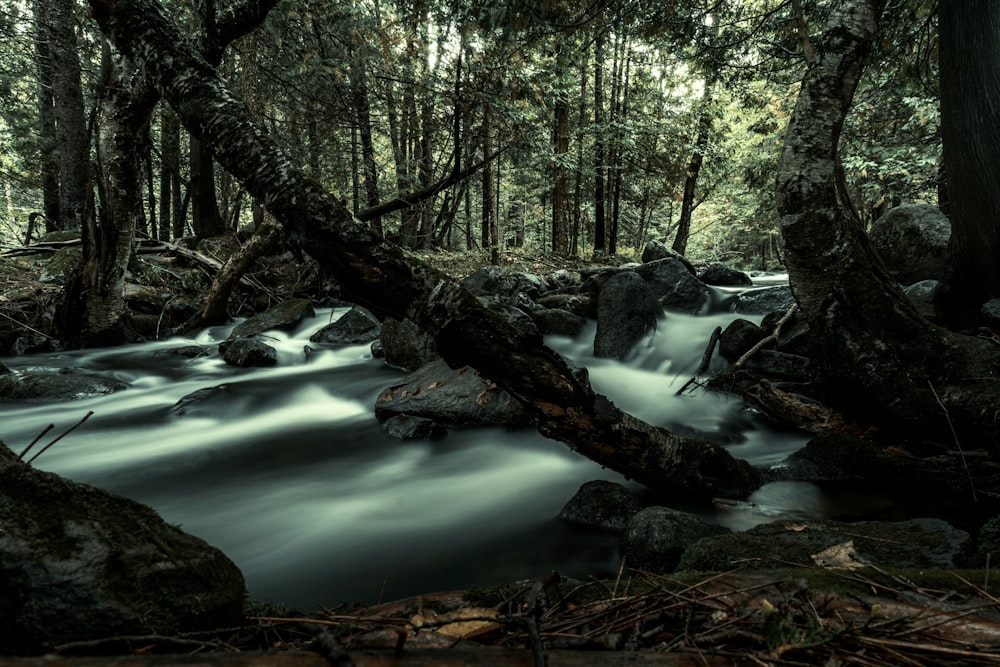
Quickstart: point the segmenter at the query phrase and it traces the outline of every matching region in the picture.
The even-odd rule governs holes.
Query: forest
[[[143,337],[126,298],[142,252],[171,252],[203,261],[214,238],[236,245],[169,333],[186,333],[226,322],[253,298],[237,298],[240,282],[258,259],[286,250],[299,266],[316,266],[313,282],[334,281],[338,299],[367,308],[378,320],[412,321],[451,368],[470,366],[522,405],[539,433],[658,492],[687,497],[743,497],[766,481],[766,475],[701,435],[645,422],[605,397],[563,357],[445,274],[453,262],[501,266],[523,257],[544,267],[626,266],[658,243],[697,267],[720,263],[745,271],[786,273],[794,300],[769,341],[793,315],[812,341],[810,389],[800,395],[756,378],[738,389],[776,416],[827,415],[809,429],[843,436],[880,462],[868,474],[926,481],[936,469],[979,504],[999,499],[1000,391],[1000,117],[1000,7],[928,0],[773,0],[640,3],[629,0],[457,3],[404,0],[325,2],[122,0],[34,0],[7,4],[0,16],[0,156],[4,203],[0,210],[0,268],[36,251],[79,250],[37,336],[70,347],[119,345]],[[936,206],[951,225],[947,256],[928,311],[917,307],[873,245],[868,231],[889,212],[907,203]],[[3,300],[20,292],[15,278],[5,277]]]

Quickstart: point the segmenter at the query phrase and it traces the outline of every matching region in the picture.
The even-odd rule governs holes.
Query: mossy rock
[[[46,262],[39,278],[40,282],[51,282],[59,284],[65,284],[71,274],[80,264],[82,260],[82,250],[80,246],[69,246],[58,249]]]

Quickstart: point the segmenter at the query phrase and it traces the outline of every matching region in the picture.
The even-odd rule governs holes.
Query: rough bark
[[[702,107],[699,112],[697,135],[685,176],[681,209],[676,235],[672,245],[672,249],[682,255],[686,254],[687,243],[689,239],[692,217],[695,206],[695,198],[697,183],[704,158],[712,125],[712,118],[711,107],[714,85],[714,81],[710,78],[706,83],[701,103]]]
[[[599,31],[594,43],[595,54],[594,71],[594,123],[596,130],[596,134],[594,146],[594,251],[595,256],[604,255],[606,248],[606,209],[605,176],[606,172],[605,161],[605,148],[603,140],[604,126],[603,76],[605,35]]]
[[[40,175],[43,203],[44,232],[56,231],[59,223],[59,175],[56,132],[56,120],[52,86],[53,78],[53,62],[49,47],[50,36],[44,12],[43,0],[34,0],[32,6],[35,19],[34,45],[37,82],[38,131],[40,148]]]
[[[985,341],[951,333],[928,323],[921,317],[887,273],[852,214],[836,179],[838,139],[882,11],[883,0],[844,0],[835,4],[822,37],[815,43],[816,59],[806,76],[787,133],[777,180],[777,202],[786,249],[785,257],[793,292],[814,333],[824,342],[824,370],[837,395],[857,408],[867,406],[874,418],[926,435],[935,434],[950,441],[949,420],[963,438],[978,445],[995,446],[1000,440],[1000,412],[996,408],[1000,370],[1000,348]]]
[[[515,331],[502,316],[484,308],[475,297],[452,280],[387,243],[350,215],[343,205],[312,181],[249,119],[241,103],[231,97],[213,69],[192,51],[154,0],[91,0],[91,7],[105,34],[147,72],[191,133],[214,145],[216,156],[283,224],[289,244],[313,257],[340,280],[345,296],[377,313],[398,318],[408,317],[436,338],[439,350],[450,364],[467,363],[509,391],[530,409],[541,434],[563,441],[590,458],[650,486],[678,494],[741,494],[754,487],[759,481],[756,471],[713,443],[681,437],[623,413],[573,373],[561,356],[544,346],[540,337]]]
[[[981,304],[992,298],[1000,297],[1000,142],[1000,42],[1000,7],[996,3],[944,2],[939,6],[939,59],[942,133],[949,211],[952,227],[951,247],[953,271],[938,301],[959,323],[975,323]]]

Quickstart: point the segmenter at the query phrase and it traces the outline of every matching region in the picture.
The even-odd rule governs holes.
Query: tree
[[[1000,421],[997,417],[1000,369],[1000,350],[989,341],[950,332],[925,321],[889,276],[856,219],[837,177],[839,137],[885,4],[882,0],[839,0],[832,6],[823,36],[815,43],[816,59],[806,75],[789,126],[777,176],[777,202],[788,270],[795,297],[813,332],[823,343],[823,368],[834,397],[901,431],[950,437],[950,425],[961,439],[994,447],[1000,442]]]
[[[940,101],[945,168],[952,233],[951,241],[952,273],[938,301],[959,323],[968,324],[976,322],[981,304],[990,299],[1000,297],[1000,181],[1000,64],[1000,7],[993,3],[943,2],[939,4]]]
[[[744,493],[758,483],[758,473],[713,443],[684,438],[631,417],[597,394],[536,336],[518,332],[500,315],[486,308],[457,283],[372,235],[365,225],[355,220],[343,205],[312,181],[256,126],[210,66],[191,50],[154,0],[90,0],[94,14],[105,34],[152,78],[163,97],[172,104],[187,129],[213,145],[218,160],[245,185],[251,194],[261,198],[282,224],[293,247],[313,257],[340,279],[345,295],[379,313],[401,318],[408,315],[435,339],[446,360],[454,365],[466,362],[512,393],[530,409],[541,433],[569,444],[586,456],[664,491],[692,494]]]

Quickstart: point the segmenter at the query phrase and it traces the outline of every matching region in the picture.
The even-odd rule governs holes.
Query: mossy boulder
[[[221,551],[163,521],[152,509],[117,495],[34,468],[21,461],[0,442],[0,653],[39,653],[63,643],[120,635],[165,634],[230,626],[241,622],[245,588],[241,572]]]
[[[7,373],[0,375],[0,400],[51,401],[66,401],[101,396],[125,389],[127,385],[111,378],[87,374],[72,368],[66,368],[58,372]]]

